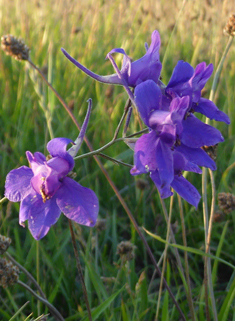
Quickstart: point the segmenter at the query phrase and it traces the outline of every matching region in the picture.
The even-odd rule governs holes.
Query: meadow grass
[[[152,31],[156,29],[160,32],[162,43],[160,54],[163,63],[162,80],[166,84],[178,59],[186,60],[195,67],[200,62],[218,64],[228,39],[223,33],[223,28],[233,8],[233,1],[123,1],[66,1],[62,0],[36,1],[6,1],[0,0],[0,25],[1,35],[10,34],[24,39],[31,50],[31,60],[47,74],[48,79],[69,105],[81,125],[87,109],[87,98],[93,98],[93,108],[87,134],[95,150],[110,141],[121,117],[127,96],[121,87],[112,87],[95,82],[73,66],[61,53],[60,47],[64,48],[81,63],[96,73],[104,75],[114,73],[111,64],[103,58],[112,48],[123,47],[134,61],[145,53],[144,42],[150,43]],[[75,227],[90,305],[94,313],[93,320],[154,321],[159,297],[160,277],[153,277],[154,268],[139,237],[109,184],[92,157],[76,162],[75,169],[79,183],[94,190],[100,201],[99,218],[106,219],[106,228],[101,232],[97,228]],[[50,117],[54,137],[77,138],[78,131],[56,97],[26,62],[18,62],[1,52],[0,59],[0,127],[1,150],[0,193],[4,197],[5,177],[10,170],[26,164],[25,150],[46,152],[45,146],[50,139],[45,113],[45,107]],[[0,219],[0,233],[13,238],[9,253],[34,276],[49,300],[60,312],[66,320],[88,320],[80,282],[78,277],[67,220],[62,215],[58,222],[40,242],[34,240],[27,228],[23,229],[18,223],[19,204],[6,202],[1,206]],[[128,168],[116,165],[108,160],[100,159],[139,224],[152,233],[166,239],[167,227],[158,193],[148,176],[140,176],[147,183],[144,189],[138,188],[137,179],[130,175]],[[219,320],[235,320],[234,297],[234,241],[235,216],[232,212],[221,222],[214,222],[211,240],[211,254],[225,261],[231,265],[212,260],[212,277]],[[233,45],[225,62],[216,92],[214,103],[231,117],[231,125],[212,122],[223,134],[226,141],[218,146],[217,170],[214,174],[217,192],[235,192],[234,177],[235,150],[234,146],[235,124],[234,110],[235,52]],[[0,320],[9,320],[26,302],[30,301],[13,320],[26,320],[28,315],[35,318],[49,311],[18,284],[6,289],[0,288]],[[206,321],[203,283],[203,256],[189,252],[189,270],[196,317],[198,321]],[[183,201],[183,208],[186,230],[187,246],[205,251],[202,201],[197,210]],[[165,276],[187,320],[191,320],[183,283],[173,247],[168,246]],[[158,320],[179,320],[179,315],[167,292],[163,288]],[[132,165],[133,154],[124,143],[117,143],[104,152]],[[124,240],[130,240],[135,246],[135,259],[125,264],[117,254],[117,245]],[[172,219],[176,243],[182,245],[182,228],[178,201],[175,195],[173,204]],[[143,231],[157,261],[161,258],[166,245]],[[190,172],[187,177],[201,193],[201,176]],[[130,123],[128,134],[144,127],[136,116]],[[206,84],[204,95],[208,98],[213,79]],[[208,179],[208,203],[211,204],[211,187]],[[181,262],[185,269],[184,252],[179,250]],[[84,142],[79,153],[89,152]],[[28,282],[27,277],[21,272],[20,280]],[[117,54],[116,60],[120,67],[121,57]],[[168,211],[170,203],[169,199],[164,202]],[[54,320],[50,315],[47,320]]]

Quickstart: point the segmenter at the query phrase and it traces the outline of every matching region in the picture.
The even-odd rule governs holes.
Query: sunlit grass
[[[195,67],[201,60],[217,65],[228,39],[223,33],[223,28],[232,9],[233,1],[219,1],[210,5],[209,1],[186,2],[178,21],[177,27],[173,29],[182,7],[181,1],[74,1],[8,1],[0,0],[1,17],[0,22],[1,34],[11,34],[23,38],[31,50],[31,60],[50,75],[50,81],[63,98],[72,106],[74,115],[81,125],[86,112],[88,98],[93,98],[93,109],[87,134],[95,150],[111,140],[128,97],[121,87],[115,87],[112,93],[108,93],[109,86],[94,82],[71,64],[60,51],[61,46],[92,71],[104,75],[113,73],[112,65],[104,58],[111,49],[121,47],[135,60],[145,54],[144,42],[150,43],[152,30],[159,29],[162,45],[160,52],[161,58],[164,62],[162,81],[166,84],[176,63],[180,59],[190,62]],[[95,191],[100,201],[100,218],[107,219],[105,231],[76,226],[76,235],[80,245],[81,257],[89,298],[93,309],[106,301],[114,293],[121,291],[107,306],[97,320],[154,320],[158,296],[159,278],[155,278],[149,286],[153,271],[153,267],[138,236],[113,192],[94,160],[91,158],[76,162],[77,181]],[[29,66],[24,62],[18,62],[1,52],[0,59],[0,102],[1,177],[0,193],[3,198],[6,174],[12,169],[27,164],[25,154],[26,150],[46,152],[45,147],[49,139],[45,116],[40,104],[42,96],[53,114],[52,127],[55,136],[75,139],[79,133],[57,99],[38,78],[41,89],[41,96],[37,95]],[[63,216],[39,244],[40,265],[39,274],[40,285],[49,299],[67,320],[84,320],[87,315],[72,249],[67,222]],[[162,237],[166,238],[166,227],[157,191],[148,177],[142,176],[149,184],[144,190],[138,189],[128,169],[102,159],[103,163],[135,217],[139,225]],[[230,115],[231,126],[220,123],[213,124],[224,134],[225,142],[218,147],[217,169],[215,176],[217,191],[235,192],[234,179],[234,168],[225,171],[235,160],[234,137],[234,65],[235,51],[233,46],[225,63],[216,94],[215,101],[219,108]],[[0,233],[12,237],[12,245],[9,252],[36,277],[36,242],[27,230],[18,225],[19,204],[4,203],[0,213]],[[0,288],[0,314],[8,321],[26,301],[31,301],[16,320],[24,320],[33,311],[33,318],[48,312],[42,304],[38,305],[33,297],[17,285],[6,290]],[[226,235],[220,240],[226,222],[214,223],[211,246],[211,254],[216,255],[219,241],[222,248],[218,255],[234,265],[234,237],[235,217],[233,213],[225,219],[229,221]],[[188,246],[204,250],[204,238],[202,208],[201,203],[197,211],[184,202],[184,211]],[[203,258],[189,253],[190,276],[192,280],[192,292],[199,312],[198,320],[205,321],[204,304],[200,299],[203,276]],[[189,317],[188,306],[173,251],[169,249],[166,277],[185,314]],[[225,291],[229,291],[234,270],[220,263],[215,277],[215,294],[219,309],[222,305]],[[136,245],[135,258],[128,266],[121,266],[121,261],[116,252],[117,244],[124,240],[129,240]],[[106,153],[132,164],[132,153],[123,142],[110,147]],[[164,290],[161,308],[161,320],[177,320],[178,314]],[[175,236],[178,244],[182,244],[180,219],[176,197],[172,220],[176,227]],[[157,261],[164,250],[164,245],[146,235]],[[201,193],[201,176],[191,173],[188,177]],[[135,116],[130,123],[130,133],[138,129],[140,124]],[[211,80],[206,84],[205,97],[209,97]],[[232,301],[228,319],[234,318]],[[87,146],[83,143],[80,153],[88,152]],[[145,272],[146,279],[139,280],[141,272]],[[116,62],[121,65],[121,57],[115,55]],[[27,283],[27,278],[22,274],[19,279]],[[211,192],[208,184],[209,197]],[[149,292],[145,290],[150,286]]]

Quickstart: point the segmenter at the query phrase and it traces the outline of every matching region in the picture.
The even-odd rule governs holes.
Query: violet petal
[[[12,202],[19,202],[29,194],[32,188],[31,187],[30,182],[33,176],[33,172],[32,171],[29,167],[23,166],[21,167],[13,170],[9,172],[6,178],[5,187],[5,197],[6,197]]]
[[[123,60],[121,71],[121,72],[124,76],[124,79],[125,77],[127,82],[128,81],[127,79],[128,77],[126,76],[130,76],[131,74],[131,60],[126,53],[122,48],[116,48],[114,49],[113,49],[107,54],[106,59],[108,58],[109,54],[118,53],[120,53],[124,55]]]
[[[199,193],[195,187],[188,181],[182,176],[175,176],[175,177],[172,183],[171,184],[172,188],[183,198],[189,203],[197,208],[199,202],[201,197]]]
[[[42,153],[38,152],[36,152],[33,154],[29,151],[26,152],[26,156],[28,160],[28,161],[33,172],[34,174],[37,171],[38,167],[38,166],[42,165],[46,162],[46,158]]]
[[[173,194],[169,185],[162,187],[162,185],[160,177],[158,172],[156,169],[156,171],[151,173],[150,176],[150,177],[153,181],[157,188],[160,194],[161,198],[166,198],[172,196]]]
[[[194,75],[190,81],[192,85],[194,91],[201,91],[204,87],[206,83],[210,77],[213,72],[213,64],[209,64],[206,68],[206,63],[204,62],[202,62],[196,66],[195,70]]]
[[[220,132],[220,131],[213,127],[202,122],[193,115],[191,114],[192,115],[188,116],[186,120],[182,122],[184,128],[182,134],[181,142],[187,146],[190,147],[196,148],[204,146],[204,145],[209,146],[214,145],[220,142],[224,141],[223,137]]]
[[[198,104],[193,105],[193,108],[195,112],[198,112],[204,115],[210,119],[213,119],[217,121],[222,121],[226,123],[226,124],[230,124],[230,120],[228,115],[218,109],[216,105],[211,101],[207,99],[201,97],[198,103]]]
[[[66,216],[77,223],[88,226],[94,226],[96,222],[99,209],[99,203],[96,194],[91,190],[82,186],[67,176],[63,181],[63,185],[58,191],[56,195],[56,202],[60,209],[64,214]]]
[[[157,168],[161,182],[161,189],[165,186],[170,186],[174,176],[173,161],[173,155],[172,151],[167,145],[163,143],[161,139],[159,139],[156,144],[156,156]]]
[[[136,104],[141,117],[146,126],[149,126],[149,118],[152,112],[160,109],[161,98],[162,96],[160,88],[157,85],[153,80],[148,80],[138,85],[135,89],[135,102]]]
[[[54,157],[58,156],[66,160],[69,164],[70,165],[69,170],[70,171],[73,169],[74,165],[74,161],[72,156],[70,155],[69,154],[66,149],[68,144],[74,142],[70,139],[64,138],[55,138],[50,141],[49,141],[47,145],[47,149],[51,156]]]
[[[182,153],[187,160],[196,164],[199,166],[201,166],[209,168],[213,170],[216,170],[216,165],[215,163],[208,155],[203,149],[199,148],[191,148],[181,143],[181,145],[176,147],[176,150]]]
[[[191,162],[187,162],[185,165],[184,170],[187,171],[194,172],[200,174],[202,174],[202,170],[195,164]]]
[[[181,88],[183,84],[188,82],[191,77],[193,76],[194,70],[192,66],[188,63],[183,61],[178,61],[178,62],[174,69],[171,77],[169,82],[167,86],[167,90],[169,88],[177,88],[181,86]],[[180,94],[177,95],[181,96]]]
[[[45,236],[48,232],[51,226],[56,223],[59,217],[61,212],[59,208],[56,203],[56,199],[54,198],[48,200],[44,203],[41,196],[35,192],[30,194],[21,202],[19,219],[19,223],[21,224],[28,219],[28,226],[31,233],[36,240],[39,240]]]
[[[156,144],[157,136],[155,132],[151,131],[150,133],[142,135],[137,141],[135,144],[134,162],[136,167],[140,173],[147,173],[153,171],[155,171],[157,167],[156,158]]]
[[[152,32],[151,40],[152,40],[151,44],[146,53],[143,57],[135,61],[131,64],[131,72],[130,76],[128,80],[128,85],[132,87],[134,87],[143,82],[149,79],[152,79],[156,84],[158,80],[160,75],[162,66],[159,60],[159,49],[161,44],[160,37],[160,36],[157,30],[156,30]]]

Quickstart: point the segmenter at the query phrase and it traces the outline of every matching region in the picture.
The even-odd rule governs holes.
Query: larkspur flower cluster
[[[213,71],[213,65],[203,62],[197,65],[195,69],[187,62],[179,61],[174,69],[168,85],[164,85],[160,79],[162,65],[159,58],[159,51],[161,42],[159,33],[155,30],[152,34],[152,41],[150,47],[146,46],[147,51],[145,55],[133,63],[122,48],[117,48],[112,50],[107,57],[114,53],[120,53],[124,55],[122,67],[120,71],[108,76],[101,76],[94,73],[82,65],[73,58],[63,49],[61,50],[68,59],[89,76],[102,83],[121,85],[134,88],[134,96],[129,92],[130,98],[134,102],[143,121],[149,129],[149,133],[141,136],[134,145],[134,166],[131,170],[132,175],[148,173],[158,189],[163,199],[172,195],[171,188],[196,208],[200,199],[200,195],[195,187],[182,176],[183,171],[189,171],[198,173],[202,172],[199,166],[203,166],[215,170],[215,163],[202,148],[204,145],[211,146],[223,141],[221,133],[215,128],[200,121],[193,113],[200,113],[211,119],[229,124],[229,117],[217,108],[213,102],[200,96],[201,92]]]
[[[221,133],[215,128],[200,121],[193,113],[200,113],[211,119],[229,124],[229,117],[217,108],[213,102],[200,96],[201,92],[213,71],[213,65],[203,62],[197,65],[195,69],[187,62],[179,61],[174,69],[168,85],[163,84],[160,77],[162,66],[160,61],[159,52],[161,43],[159,33],[155,30],[152,34],[152,39],[150,47],[146,44],[146,54],[133,63],[122,48],[116,48],[110,51],[107,56],[114,66],[116,73],[108,76],[101,76],[94,73],[82,65],[73,58],[63,49],[61,50],[68,59],[89,76],[100,82],[124,86],[133,105],[135,105],[144,123],[148,128],[149,132],[128,145],[134,150],[134,165],[131,170],[131,175],[149,174],[163,199],[172,195],[171,187],[189,203],[196,207],[200,199],[200,195],[195,187],[182,175],[184,171],[200,173],[203,166],[215,170],[216,164],[201,147],[206,146],[211,146],[223,141]],[[29,230],[37,241],[47,234],[51,226],[55,224],[62,212],[70,219],[87,226],[94,226],[97,219],[99,206],[97,197],[93,191],[80,185],[69,176],[70,171],[74,168],[74,159],[83,141],[91,110],[91,101],[89,101],[88,111],[80,133],[75,143],[66,138],[55,138],[46,145],[50,155],[49,161],[40,151],[33,154],[27,150],[26,155],[31,168],[24,166],[13,170],[7,175],[5,187],[5,196],[12,202],[21,202],[19,217],[19,223],[24,226],[24,222],[28,220]],[[123,62],[121,70],[116,67],[112,57],[115,52],[123,55]],[[75,144],[67,152],[66,148],[69,143]],[[133,87],[134,95],[128,88]]]

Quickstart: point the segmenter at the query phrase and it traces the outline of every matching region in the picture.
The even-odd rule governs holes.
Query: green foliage
[[[150,43],[152,30],[158,29],[162,38],[161,59],[165,61],[161,79],[166,84],[177,61],[183,59],[195,65],[201,61],[212,62],[216,67],[228,39],[221,33],[227,18],[230,1],[226,2],[227,9],[223,10],[224,1],[218,1],[215,6],[208,1],[187,1],[179,17],[176,28],[173,29],[183,1],[138,1],[133,0],[97,1],[50,1],[10,1],[1,3],[1,35],[9,33],[24,39],[31,50],[31,60],[47,74],[48,79],[57,91],[69,105],[79,123],[83,121],[87,107],[87,99],[91,97],[93,101],[93,109],[87,135],[95,150],[111,140],[122,113],[127,97],[121,86],[109,91],[110,87],[93,81],[72,65],[61,53],[60,47],[64,47],[69,53],[94,72],[103,75],[114,73],[111,64],[104,59],[106,55],[112,48],[123,47],[134,61],[145,53],[144,42]],[[80,247],[80,254],[94,320],[127,321],[153,321],[156,313],[160,282],[160,278],[154,274],[154,268],[142,243],[113,191],[93,158],[76,161],[77,181],[95,191],[100,201],[100,218],[106,219],[106,227],[103,231],[76,226],[76,237]],[[55,137],[77,138],[78,131],[58,100],[26,62],[18,62],[1,52],[0,59],[0,136],[1,144],[0,195],[4,197],[4,184],[7,173],[12,169],[27,164],[25,151],[46,153],[46,144],[50,139],[49,123]],[[63,216],[38,245],[27,230],[18,225],[19,204],[5,202],[1,206],[0,233],[13,238],[9,253],[31,273],[38,282],[49,300],[60,312],[66,320],[88,320],[81,285],[77,273],[67,220]],[[119,166],[105,159],[100,159],[139,224],[158,237],[154,239],[150,234],[145,236],[158,262],[164,250],[167,227],[157,191],[148,177],[142,176],[146,181],[146,186],[142,191],[138,188],[137,179],[130,175],[128,168]],[[230,217],[226,217],[227,222],[215,222],[213,226],[210,257],[214,257],[212,275],[219,321],[234,320],[234,299],[235,291],[234,264],[234,241],[235,217],[233,212]],[[213,124],[224,134],[225,142],[218,147],[217,170],[214,175],[218,192],[235,192],[234,177],[235,150],[234,145],[235,126],[234,107],[234,70],[235,52],[233,46],[226,60],[215,97],[215,103],[231,117],[231,125]],[[179,249],[189,251],[189,271],[195,308],[198,320],[205,321],[205,306],[203,282],[204,229],[203,224],[202,205],[196,210],[183,202],[188,248],[183,247],[181,225],[178,205],[175,197],[172,218],[175,228],[175,237]],[[18,284],[0,291],[0,320],[37,320],[38,316],[49,313],[47,308]],[[188,321],[190,316],[188,303],[184,288],[185,280],[177,265],[173,246],[168,249],[168,258],[165,276]],[[159,320],[179,320],[179,314],[164,287],[160,303]],[[118,143],[108,149],[106,154],[131,164],[133,155],[124,143]],[[124,240],[130,240],[136,247],[134,260],[125,263],[117,254],[117,245]],[[142,127],[135,110],[135,117],[131,121],[128,134],[138,130]],[[194,173],[187,177],[201,191],[201,177]],[[22,272],[19,279],[26,283],[30,281]],[[204,95],[208,98],[211,83],[207,84]],[[88,152],[87,145],[83,143],[80,153]],[[208,202],[210,206],[211,187],[208,183]],[[185,267],[183,251],[180,251],[181,264]],[[116,54],[115,58],[120,67],[122,57]],[[169,199],[165,203],[169,209]],[[49,316],[47,320],[52,321],[53,317]]]

